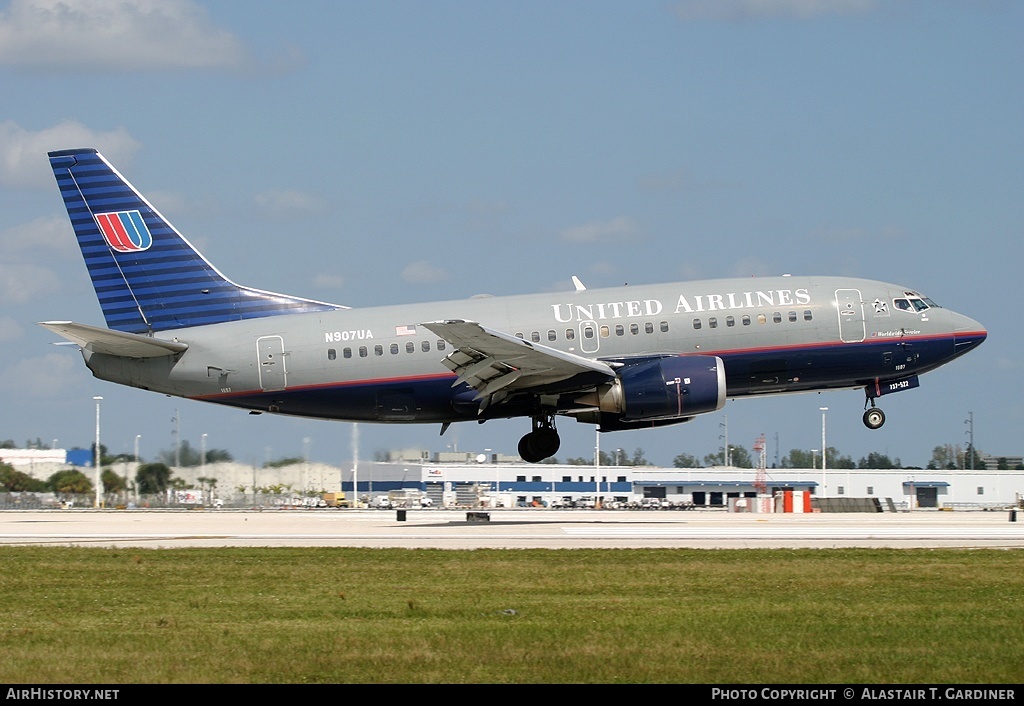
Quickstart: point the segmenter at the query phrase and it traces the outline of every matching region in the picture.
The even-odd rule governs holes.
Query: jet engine
[[[718,356],[676,356],[653,359],[627,365],[619,370],[616,379],[577,399],[577,403],[599,408],[601,420],[610,418],[626,423],[665,421],[671,423],[684,421],[697,415],[717,411],[724,406],[726,399],[726,383],[724,363]]]

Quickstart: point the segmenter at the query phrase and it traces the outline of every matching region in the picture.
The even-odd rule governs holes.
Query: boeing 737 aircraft
[[[51,164],[108,328],[58,320],[40,324],[80,346],[87,366],[97,378],[161,393],[270,413],[361,422],[441,424],[441,434],[454,422],[526,417],[532,425],[518,445],[522,459],[536,463],[555,454],[560,446],[555,421],[559,415],[596,425],[603,432],[673,425],[722,408],[728,398],[846,388],[865,390],[864,424],[877,429],[886,419],[874,401],[882,395],[918,387],[920,375],[963,355],[984,341],[988,333],[978,322],[939,306],[908,287],[861,279],[815,276],[726,279],[588,290],[576,277],[574,292],[482,298],[358,309],[240,286],[220,274],[162,215],[93,148],[49,152]]]

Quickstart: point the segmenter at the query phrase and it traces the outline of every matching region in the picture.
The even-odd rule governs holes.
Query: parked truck
[[[323,493],[322,498],[328,507],[341,508],[346,508],[351,507],[343,492],[339,492],[337,493]]]

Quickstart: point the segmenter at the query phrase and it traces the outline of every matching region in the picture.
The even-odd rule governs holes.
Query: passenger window
[[[437,342],[437,349],[438,351],[442,351],[446,350],[446,343],[443,339],[439,339]]]
[[[773,317],[773,321],[777,324],[782,322],[782,316],[780,312],[774,312]]]
[[[709,324],[709,328],[713,328],[711,329],[717,328],[717,318],[715,317],[710,317],[708,322]]]
[[[694,330],[700,330],[702,327],[702,320],[698,318],[694,318],[692,321],[692,325]]]
[[[521,332],[517,332],[514,334],[516,338],[523,339],[525,340],[525,337],[523,333]]]
[[[352,356],[352,349],[348,347],[347,347],[343,349],[343,357],[346,359],[350,359]]]
[[[541,341],[540,340],[540,333],[537,331],[533,331],[531,334],[531,341],[536,343]]]
[[[547,335],[547,337],[548,341],[553,342],[557,340],[557,335],[555,330],[548,330]]]
[[[795,322],[798,320],[797,313],[794,311],[790,311],[788,317],[790,322]]]
[[[652,322],[646,322],[645,325],[645,333],[650,334],[654,333],[654,326]]]
[[[664,321],[660,322],[660,328],[661,332],[668,332],[669,330],[669,325],[667,321]]]
[[[767,319],[766,315],[762,313],[763,314],[758,314],[757,319],[758,323],[761,324],[766,324],[767,320]]]
[[[394,343],[390,344],[390,350],[391,354],[396,355],[399,353],[399,347],[397,343]]]
[[[635,323],[631,323],[629,328],[632,335],[638,335],[639,333],[639,325]]]
[[[749,315],[743,315],[742,320],[742,324],[745,326],[749,326],[751,323],[751,319]]]
[[[332,361],[336,359],[336,349],[330,348],[327,352],[327,356],[328,360],[332,360]]]
[[[367,348],[364,346],[360,346],[359,349],[359,356],[364,358],[367,357],[368,353]]]
[[[735,325],[735,320],[734,316],[729,315],[726,319],[726,323],[727,327],[734,327]]]
[[[606,325],[602,325],[600,328],[600,336],[603,338],[608,338],[610,335],[610,328]]]
[[[382,356],[383,354],[383,347],[381,344],[377,344],[374,348],[374,352],[376,356]]]
[[[804,313],[804,320],[807,321],[811,321],[812,319],[812,311],[810,310],[805,310]]]
[[[575,330],[570,328],[571,329],[566,329],[565,334],[566,340],[567,340],[571,341],[575,339]]]
[[[430,350],[430,342],[427,340],[423,340],[421,343],[421,351],[424,352],[429,352]]]
[[[588,325],[583,328],[583,334],[585,338],[590,339],[594,339],[594,330],[592,326]]]
[[[615,332],[616,336],[623,336],[625,332],[623,325],[619,324],[618,323],[615,327]]]
[[[415,352],[415,345],[412,341],[408,341],[410,342],[407,342],[405,348],[406,348],[406,352],[410,354]]]

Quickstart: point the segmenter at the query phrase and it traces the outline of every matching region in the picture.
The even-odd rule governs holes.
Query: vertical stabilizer
[[[74,149],[49,152],[49,159],[109,329],[132,333],[147,333],[252,318],[345,308],[337,305],[243,287],[228,280],[196,250],[155,208],[94,149]]]

